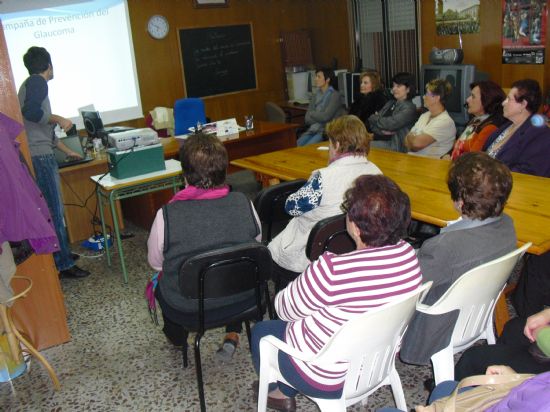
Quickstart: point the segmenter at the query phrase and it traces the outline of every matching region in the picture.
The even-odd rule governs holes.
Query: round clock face
[[[147,31],[153,38],[158,39],[162,39],[166,37],[168,33],[169,29],[169,25],[167,20],[164,16],[158,15],[154,15],[149,18],[147,26]]]

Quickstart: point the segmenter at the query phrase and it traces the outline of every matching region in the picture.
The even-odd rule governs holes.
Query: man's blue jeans
[[[60,185],[60,178],[57,163],[53,154],[49,155],[32,156],[32,161],[36,176],[35,180],[45,199],[48,206],[53,223],[59,242],[60,251],[54,253],[54,258],[56,266],[59,271],[65,270],[73,267],[75,263],[71,256],[71,252],[64,220],[64,209]]]

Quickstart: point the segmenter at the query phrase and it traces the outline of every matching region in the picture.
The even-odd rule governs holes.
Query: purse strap
[[[479,375],[471,376],[461,380],[451,395],[447,399],[444,406],[444,412],[455,412],[456,406],[456,400],[459,390],[465,387],[485,385],[496,385],[516,382],[518,384],[534,376],[533,374],[508,374],[504,375]]]

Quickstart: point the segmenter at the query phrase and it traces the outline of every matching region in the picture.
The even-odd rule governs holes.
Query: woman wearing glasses
[[[452,93],[452,87],[449,82],[443,79],[433,79],[426,86],[426,92],[424,96],[424,105],[428,110],[426,113],[422,114],[405,139],[405,146],[411,154],[440,158],[451,150],[456,136],[456,128],[454,122],[445,109],[446,98]]]

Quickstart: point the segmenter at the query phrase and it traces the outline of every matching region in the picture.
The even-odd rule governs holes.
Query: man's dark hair
[[[30,75],[34,74],[38,74],[42,73],[48,69],[51,64],[51,57],[49,53],[45,48],[41,47],[34,46],[30,47],[23,57],[24,64],[28,71]]]

